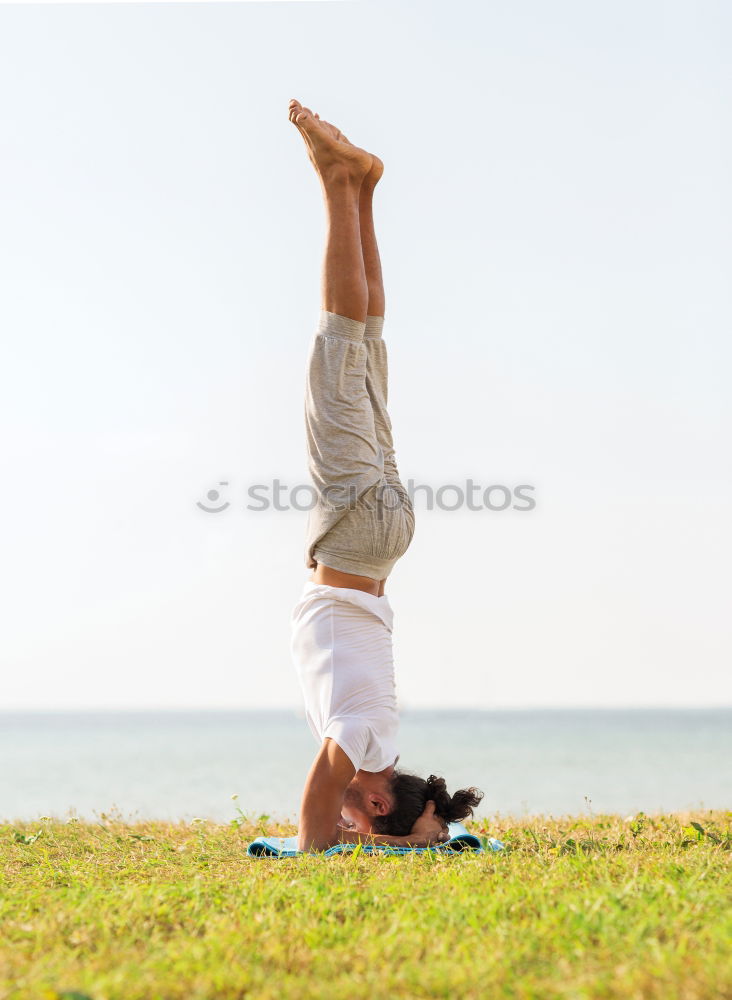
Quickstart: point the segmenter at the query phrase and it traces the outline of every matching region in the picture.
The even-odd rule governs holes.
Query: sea
[[[295,711],[0,712],[0,820],[35,820],[41,817],[95,819],[112,814],[129,821],[145,819],[230,821],[242,815],[258,821],[297,819],[302,788],[317,747],[303,717]],[[450,791],[476,785],[485,794],[476,816],[578,815],[719,809],[732,809],[732,709],[553,710],[405,711],[401,716],[399,766],[417,774],[445,776]]]

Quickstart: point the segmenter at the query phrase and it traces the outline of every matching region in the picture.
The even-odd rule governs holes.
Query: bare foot
[[[384,171],[384,163],[376,156],[372,154],[372,164],[370,169],[363,182],[363,188],[367,188],[372,191],[382,176]]]
[[[304,107],[297,100],[290,100],[288,111],[289,120],[299,129],[305,141],[309,157],[323,182],[335,176],[346,176],[359,184],[370,174],[376,158],[364,150],[350,143],[346,136],[335,126],[322,120],[308,108]]]

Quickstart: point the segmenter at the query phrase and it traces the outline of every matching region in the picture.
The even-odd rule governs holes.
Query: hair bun
[[[448,822],[454,822],[459,821],[473,814],[473,810],[480,802],[484,794],[475,788],[461,789],[451,796],[447,791],[445,779],[431,774],[426,781],[426,797],[434,801],[436,814]]]
[[[426,784],[426,790],[429,798],[433,798],[436,796],[444,796],[446,793],[446,783],[444,778],[435,776],[433,774],[428,777]]]

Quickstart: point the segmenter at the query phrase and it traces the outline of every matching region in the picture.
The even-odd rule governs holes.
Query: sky
[[[427,510],[418,492],[416,537],[386,589],[395,613],[397,689],[401,707],[716,706],[732,704],[730,398],[731,151],[730,126],[732,10],[721,1],[374,3],[0,5],[0,404],[3,488],[0,492],[2,709],[299,707],[301,696],[289,654],[289,619],[304,583],[304,512],[247,509],[252,485],[307,483],[302,406],[306,351],[317,321],[324,226],[319,185],[286,108],[295,96],[386,162],[374,209],[386,285],[391,411],[401,476],[423,486],[530,487],[532,509]]]

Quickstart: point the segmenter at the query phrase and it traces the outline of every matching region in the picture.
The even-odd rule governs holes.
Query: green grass
[[[263,829],[242,817],[232,824],[147,822],[130,824],[102,815],[98,824],[52,820],[0,825],[0,1000],[41,1000],[81,994],[97,1000],[227,1000],[244,997],[308,1000],[408,997],[521,998],[657,998],[661,1000],[702,1000],[732,997],[731,813],[701,812],[693,815],[510,820],[475,823],[472,831],[499,836],[508,846],[506,853],[447,857],[417,856],[301,857],[284,861],[247,859],[244,846]],[[288,835],[295,829],[269,823],[269,832]]]

